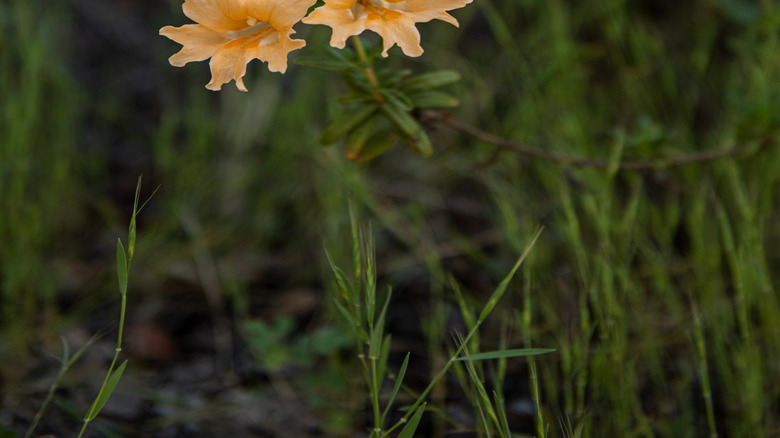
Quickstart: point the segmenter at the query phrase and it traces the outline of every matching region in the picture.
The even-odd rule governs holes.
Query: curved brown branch
[[[455,118],[449,113],[429,110],[421,113],[421,120],[431,124],[442,124],[456,131],[494,145],[499,148],[484,165],[488,165],[496,160],[501,151],[512,151],[540,159],[580,168],[607,168],[611,165],[608,161],[577,158],[548,151],[536,147],[505,139],[478,129]],[[770,145],[770,141],[764,141],[757,147],[750,147],[738,146],[722,149],[704,151],[676,157],[664,158],[653,161],[622,161],[616,165],[619,169],[645,171],[654,170],[710,161],[749,152],[756,153]]]

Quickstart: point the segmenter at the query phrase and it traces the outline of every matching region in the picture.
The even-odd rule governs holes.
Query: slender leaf
[[[408,111],[400,107],[389,103],[385,103],[380,107],[383,112],[398,130],[405,135],[411,138],[415,138],[421,129],[421,127],[417,121],[408,113]]]
[[[388,89],[381,92],[382,96],[386,99],[387,102],[403,110],[408,111],[412,110],[414,108],[414,104],[411,98],[404,93],[394,89]]]
[[[363,163],[369,161],[385,152],[394,146],[399,140],[399,135],[388,131],[384,131],[376,133],[366,140],[364,144],[358,153],[351,155],[348,153],[347,158],[358,163]]]
[[[476,369],[473,362],[466,362],[466,368],[473,385],[476,390],[478,395],[478,400],[475,396],[475,402],[480,406],[483,413],[488,417],[495,427],[499,427],[499,421],[493,407],[489,396],[481,378]],[[490,426],[486,424],[485,427],[487,428]]]
[[[411,418],[402,430],[398,436],[398,438],[413,438],[421,418],[426,406],[426,403],[424,403],[420,406],[419,406]]]
[[[345,144],[345,154],[348,159],[353,160],[360,155],[363,148],[366,143],[372,136],[375,132],[377,119],[379,118],[378,114],[374,114],[347,136]]]
[[[486,303],[478,319],[480,323],[488,316],[503,295],[518,269],[530,252],[541,233],[542,229],[540,228],[534,235],[526,248],[515,264],[510,272],[502,281]]]
[[[376,99],[372,95],[361,92],[351,92],[353,93],[344,94],[337,97],[336,99],[339,103],[347,105],[352,104],[365,104],[369,102],[374,102]]]
[[[450,84],[459,81],[461,77],[456,71],[443,70],[441,71],[432,72],[420,75],[407,81],[401,85],[400,89],[405,92],[428,90]]]
[[[128,281],[128,268],[126,255],[124,247],[121,241],[121,239],[117,239],[117,264],[118,280],[120,292],[122,296],[126,295],[127,291]]]
[[[382,347],[377,363],[377,374],[380,379],[384,379],[386,374],[391,344],[391,334],[386,334],[382,343]]]
[[[557,351],[555,349],[533,348],[529,348],[527,349],[522,349],[504,350],[489,352],[478,353],[470,355],[466,355],[458,358],[455,360],[464,361],[485,360],[492,359],[496,359],[531,356],[540,355]]]
[[[414,107],[421,108],[454,108],[458,106],[460,102],[452,96],[446,93],[438,91],[427,91],[409,95]]]
[[[378,358],[381,352],[382,346],[382,339],[386,315],[392,293],[389,292],[379,316],[371,332],[371,339],[369,347],[369,358]]]
[[[401,386],[406,372],[410,356],[410,353],[408,352],[396,377],[394,386],[390,396],[388,400],[387,405],[382,415],[381,420],[383,424],[387,416]]]
[[[430,157],[433,153],[433,147],[428,136],[426,132],[421,130],[413,137],[401,136],[401,140],[409,147],[417,153],[424,157]]]
[[[133,209],[129,226],[128,235],[127,265],[129,266],[135,251],[136,235],[137,232],[136,217],[139,210],[138,205],[140,195],[142,180],[142,176],[139,176],[135,193]]]
[[[334,263],[329,253],[326,248],[326,257],[336,280],[337,286],[345,302],[351,305],[356,305],[357,295],[352,284],[348,281],[345,273],[338,267]]]
[[[92,421],[100,412],[116,387],[124,371],[127,363],[126,359],[117,369],[107,381],[105,385],[101,390],[97,398],[93,407],[85,418],[84,421]]]
[[[333,143],[351,132],[376,112],[377,108],[373,105],[364,105],[352,111],[340,115],[330,122],[323,132],[319,140],[322,145],[328,145]]]
[[[503,399],[495,389],[493,393],[494,402],[496,406],[501,433],[502,438],[511,438],[511,433],[508,422],[507,418]]]

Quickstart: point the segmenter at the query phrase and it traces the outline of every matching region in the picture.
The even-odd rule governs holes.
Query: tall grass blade
[[[556,351],[555,349],[535,348],[530,348],[526,349],[521,349],[503,350],[466,355],[458,358],[455,360],[462,361],[473,361],[477,360],[500,359],[518,357],[534,356],[551,353]]]
[[[483,322],[492,311],[505,292],[509,284],[514,277],[515,274],[526,258],[535,244],[542,232],[543,228],[539,228],[535,233],[523,253],[519,258],[508,275],[504,278],[497,288],[493,293],[484,307],[478,319],[478,323]]]
[[[387,298],[381,310],[380,315],[370,333],[369,358],[374,359],[378,359],[382,346],[382,341],[387,310],[392,294],[389,290]]]
[[[410,353],[407,353],[400,369],[395,379],[395,383],[392,391],[387,403],[387,405],[382,415],[381,420],[382,424],[385,421],[404,379],[408,365],[410,356]]]

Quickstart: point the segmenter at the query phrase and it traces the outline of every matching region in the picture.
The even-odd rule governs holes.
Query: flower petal
[[[182,8],[185,15],[192,20],[205,26],[213,29],[226,31],[231,30],[236,30],[246,26],[246,19],[240,19],[247,14],[241,14],[241,8],[238,0],[185,0]]]
[[[304,40],[295,40],[291,39],[287,36],[280,36],[280,41],[275,43],[265,44],[260,43],[254,51],[254,56],[268,63],[268,70],[275,72],[285,73],[287,66],[287,57],[290,52],[304,47],[306,43]]]
[[[242,79],[246,72],[247,59],[245,59],[246,47],[246,43],[242,44],[227,44],[217,50],[212,56],[209,64],[211,70],[212,78],[205,88],[216,91],[220,90],[222,85],[235,79],[237,88],[242,91],[247,91]]]
[[[306,41],[289,38],[294,32],[293,27],[317,0],[185,0],[183,6],[184,13],[198,23],[179,27],[165,26],[159,33],[183,45],[182,49],[170,58],[171,65],[180,66],[192,61],[200,61],[210,58],[211,80],[207,85],[208,89],[219,90],[223,84],[235,80],[238,90],[246,91],[243,79],[249,62],[257,57],[266,62],[271,71],[285,72],[287,65],[288,52],[304,47]]]
[[[260,20],[269,22],[275,29],[281,29],[291,27],[300,21],[306,14],[308,10],[317,0],[266,0],[264,1],[251,1],[247,3],[247,13],[252,16]]]
[[[198,24],[189,24],[177,28],[170,26],[163,27],[159,33],[180,44],[183,46],[181,50],[169,58],[169,62],[174,66],[180,67],[190,62],[197,61],[202,61],[211,57],[218,48],[226,43],[228,39],[225,34],[213,30]]]
[[[426,22],[436,19],[458,26],[458,21],[446,11],[453,9],[460,8],[472,2],[472,0],[325,0],[324,4],[313,11],[303,22],[309,24],[323,24],[332,27],[331,46],[341,49],[346,45],[346,37],[359,34],[366,29],[379,33],[383,40],[383,56],[387,56],[387,52],[394,44],[398,45],[407,56],[420,56],[423,52],[420,42],[420,35],[414,24],[418,22]]]
[[[394,11],[389,11],[383,17],[376,14],[369,14],[365,24],[367,28],[379,34],[383,40],[383,49],[382,56],[387,57],[389,49],[396,43],[407,56],[416,57],[422,55],[423,50],[420,44],[420,35],[412,20],[402,13]]]

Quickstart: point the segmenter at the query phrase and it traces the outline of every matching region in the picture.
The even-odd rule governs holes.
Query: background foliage
[[[413,60],[394,53],[387,63],[421,72],[445,68],[460,71],[464,80],[450,91],[462,100],[455,116],[494,134],[569,156],[612,161],[609,169],[580,169],[506,152],[438,125],[429,132],[436,153],[427,160],[399,147],[366,165],[346,161],[338,147],[324,149],[316,145],[327,119],[342,109],[327,97],[343,90],[336,76],[294,65],[282,77],[252,63],[246,79],[250,93],[206,91],[206,63],[175,69],[165,61],[179,47],[156,34],[162,25],[184,22],[179,3],[9,0],[0,4],[0,352],[1,425],[24,431],[57,371],[58,334],[80,347],[92,333],[111,330],[118,304],[113,270],[116,237],[123,236],[138,174],[144,174],[145,190],[161,189],[138,217],[139,235],[128,297],[128,368],[93,432],[102,436],[337,436],[366,430],[366,400],[356,396],[341,326],[331,316],[332,282],[322,248],[324,240],[338,262],[350,260],[349,199],[362,220],[373,223],[379,284],[394,286],[388,322],[398,362],[411,350],[409,378],[423,383],[442,365],[441,347],[453,331],[462,329],[450,275],[471,303],[484,300],[507,273],[539,225],[545,228],[523,271],[492,322],[483,347],[545,346],[558,351],[536,359],[544,417],[552,436],[756,437],[780,435],[780,310],[776,288],[780,251],[779,49],[780,10],[770,1],[711,0],[696,2],[649,1],[481,0],[457,12],[460,30],[439,22],[420,25],[426,54]],[[110,341],[101,342],[68,374],[39,433],[75,430],[113,352]],[[504,390],[510,421],[517,432],[535,434],[525,361],[508,361]],[[711,162],[645,172],[619,170],[618,160],[650,160],[734,146],[754,147],[757,151]],[[471,405],[454,383],[432,395],[451,417],[468,424]],[[311,55],[323,50],[329,30],[297,25]],[[448,428],[430,417],[420,432],[441,437]]]

